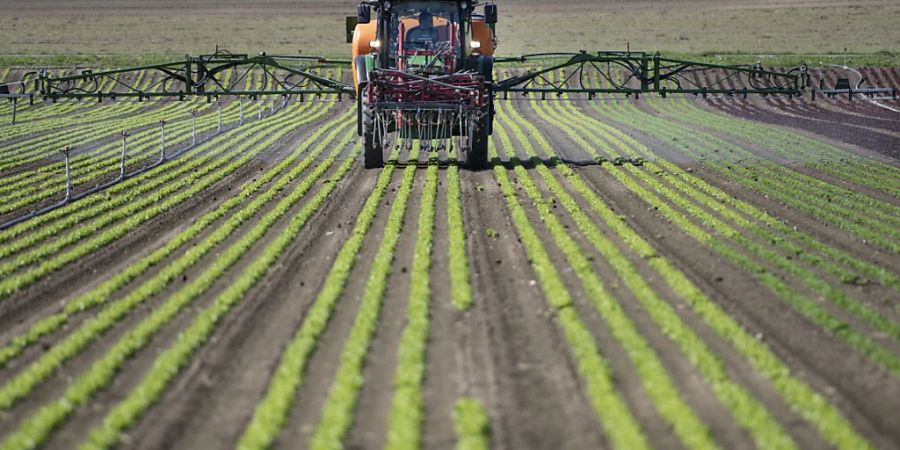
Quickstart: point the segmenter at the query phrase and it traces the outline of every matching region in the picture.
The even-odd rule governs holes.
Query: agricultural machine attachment
[[[55,76],[43,69],[35,81],[35,93],[45,99],[82,99],[91,98],[99,100],[134,97],[140,100],[153,98],[174,97],[183,100],[187,97],[200,96],[210,99],[222,96],[247,96],[253,98],[272,95],[304,97],[331,94],[353,96],[353,91],[346,84],[322,75],[322,69],[349,63],[342,61],[333,61],[318,57],[300,56],[278,56],[262,54],[253,56],[218,51],[213,55],[189,56],[181,61],[93,72],[88,70],[74,75]],[[137,74],[142,73],[154,82],[140,87],[123,80],[137,78]],[[247,80],[251,73],[261,74],[260,88],[246,88]]]
[[[836,78],[833,85],[829,87],[826,85],[828,77],[823,70],[817,70],[819,77],[819,84],[818,89],[812,89],[812,99],[815,100],[818,92],[832,98],[845,93],[851,101],[855,95],[862,95],[870,99],[878,97],[889,98],[896,100],[898,97],[898,92],[897,88],[875,86],[870,84],[869,80],[859,71],[848,66],[830,65],[828,68]]]
[[[808,83],[807,68],[803,66],[784,72],[766,70],[758,63],[752,66],[729,66],[679,60],[661,57],[658,53],[651,55],[644,52],[626,52],[608,51],[593,53],[582,52],[576,53],[548,53],[498,59],[497,64],[505,63],[528,64],[539,69],[531,68],[519,74],[495,83],[494,90],[506,98],[509,93],[536,94],[545,99],[547,95],[584,94],[590,99],[599,94],[623,94],[637,98],[642,94],[657,93],[664,97],[669,94],[692,94],[705,96],[712,94],[739,95],[757,94],[768,95],[802,95]]]

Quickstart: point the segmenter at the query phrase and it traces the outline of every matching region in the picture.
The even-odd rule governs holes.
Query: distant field
[[[506,55],[546,51],[621,49],[627,47],[679,55],[768,54],[842,54],[845,48],[853,55],[865,54],[873,56],[851,56],[851,62],[859,65],[896,62],[900,43],[900,28],[893,23],[900,14],[900,1],[759,1],[755,2],[691,0],[657,1],[574,1],[500,0],[499,52]],[[43,60],[89,60],[97,54],[115,60],[145,58],[154,59],[213,51],[217,45],[235,52],[295,54],[302,49],[304,53],[344,56],[344,17],[354,11],[355,0],[334,0],[295,2],[192,1],[171,2],[71,0],[67,1],[3,1],[4,12],[0,19],[0,61],[11,63],[35,60],[38,55]],[[819,57],[803,57],[812,64]]]

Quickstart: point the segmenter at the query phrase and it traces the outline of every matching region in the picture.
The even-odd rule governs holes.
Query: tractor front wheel
[[[488,168],[488,149],[489,133],[488,120],[490,120],[489,115],[484,115],[480,121],[479,125],[473,136],[471,147],[468,152],[466,164],[468,169],[473,170],[482,170]]]
[[[377,135],[374,112],[363,101],[362,109],[362,134],[363,156],[364,168],[369,169],[382,168],[384,165],[384,159],[382,142]]]

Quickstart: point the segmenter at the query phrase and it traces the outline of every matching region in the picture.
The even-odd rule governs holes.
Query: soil
[[[472,308],[461,312],[452,305],[447,214],[448,177],[444,166],[440,171],[430,277],[429,328],[423,389],[422,445],[426,448],[451,449],[457,441],[451,409],[462,396],[477,398],[490,415],[490,448],[505,450],[560,448],[575,449],[609,448],[613,443],[592,404],[575,356],[550,301],[556,293],[544,291],[493,171],[460,171],[466,252],[473,298]],[[233,448],[266,391],[284,350],[303,321],[375,185],[379,173],[354,166],[259,282],[217,323],[210,338],[197,348],[157,400],[122,436],[120,448]],[[796,377],[829,401],[874,448],[900,448],[895,412],[900,406],[900,378],[791,307],[751,273],[688,236],[613,175],[618,170],[637,180],[626,167],[593,163],[572,137],[541,119],[527,102],[507,101],[503,108],[517,108],[600,199],[738,324],[744,332],[764,343]],[[247,183],[282,160],[290,150],[352,106],[345,101],[316,123],[290,132],[249,165],[122,238],[49,275],[0,302],[0,346],[5,346],[34,324],[162,245]],[[353,418],[343,442],[348,449],[379,448],[385,446],[400,338],[405,326],[425,169],[418,167],[375,333],[367,352]],[[611,263],[592,244],[560,205],[552,211],[591,262],[591,269],[622,308],[685,400],[722,448],[755,448],[751,434],[742,427],[686,352],[656,322]],[[334,381],[404,169],[395,172],[327,326],[310,358],[283,428],[272,448],[305,448],[320,419]],[[898,117],[870,103],[828,99],[802,101],[722,99],[703,106],[761,123],[775,123],[900,168]],[[551,167],[551,171],[660,300],[666,302],[719,360],[731,381],[753,396],[801,448],[824,448],[830,444],[738,351],[665,282],[661,275],[576,194],[571,181]],[[74,448],[144,377],[161,352],[172,345],[201,309],[212,304],[285,228],[336,169],[336,164],[238,262],[124,362],[109,384],[92,396],[52,432],[44,448]],[[631,357],[591,300],[588,291],[543,223],[540,211],[521,189],[522,179],[510,169],[519,199],[608,369],[614,385],[654,448],[683,448],[674,429],[654,403]],[[849,233],[734,183],[644,131],[609,121],[581,102],[579,112],[615,126],[652,150],[648,157],[668,159],[696,177],[845,253],[897,275],[900,270],[900,256],[859,244]],[[239,241],[275,203],[258,212],[193,267],[63,364],[29,394],[0,412],[0,441],[10,435],[27,417],[54,400],[119,339],[214,262],[229,245]],[[95,306],[72,316],[65,327],[48,335],[0,368],[0,388],[72,332],[104,310]],[[827,274],[822,279],[897,323],[897,286],[846,286]],[[897,341],[816,296],[826,309],[899,358]],[[110,304],[117,301],[206,237],[221,221],[110,297]],[[499,146],[501,170],[511,168],[510,154],[528,160],[521,143],[512,137],[512,149]],[[801,294],[814,297],[795,277],[769,264],[765,267]],[[546,199],[554,197],[529,161],[525,169]],[[339,149],[341,159],[356,157],[357,141]],[[278,199],[297,187],[300,178],[289,183]],[[751,237],[771,251],[780,251],[776,245]],[[733,138],[733,142],[763,155],[762,151]],[[677,211],[689,214],[669,200],[664,200]],[[587,127],[585,141],[597,138]],[[645,165],[636,169],[655,176]]]

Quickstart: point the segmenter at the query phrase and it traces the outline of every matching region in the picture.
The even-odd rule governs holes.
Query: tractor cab
[[[460,23],[457,9],[446,5],[423,7],[419,5],[411,5],[396,13],[390,28],[388,62],[395,62],[397,69],[430,74],[453,73],[461,56],[459,35]]]
[[[348,19],[348,39],[352,44],[354,83],[357,89],[367,73],[374,69],[393,69],[433,75],[450,74],[465,70],[484,71],[483,57],[492,57],[495,49],[494,25],[497,20],[497,7],[492,4],[477,4],[470,0],[369,0],[360,4],[357,11],[357,17]]]

